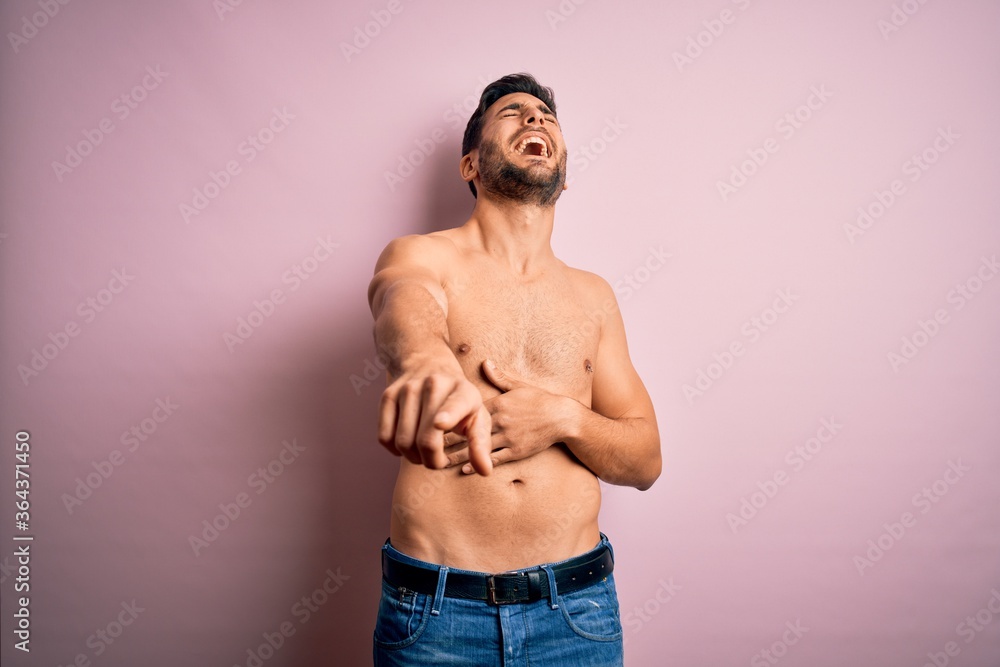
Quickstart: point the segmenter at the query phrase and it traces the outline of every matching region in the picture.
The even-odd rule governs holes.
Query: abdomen
[[[567,559],[593,548],[599,539],[597,520],[600,503],[600,488],[596,476],[582,465],[561,445],[555,445],[529,458],[497,466],[489,477],[461,474],[459,467],[437,472],[401,459],[401,467],[394,494],[390,537],[395,547],[416,558],[467,570],[498,572]]]

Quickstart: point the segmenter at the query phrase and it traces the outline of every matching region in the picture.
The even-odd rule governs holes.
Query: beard
[[[536,165],[525,168],[512,163],[505,155],[498,142],[484,140],[480,149],[479,168],[482,188],[495,196],[520,204],[532,204],[544,207],[553,206],[564,189],[567,156],[565,152],[561,155],[555,155],[555,169]]]

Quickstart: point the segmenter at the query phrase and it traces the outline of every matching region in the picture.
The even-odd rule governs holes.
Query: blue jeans
[[[397,589],[384,580],[374,635],[374,667],[447,667],[524,667],[533,666],[556,667],[621,667],[623,663],[623,635],[613,573],[589,587],[566,594],[556,591],[554,596],[531,602],[493,605],[485,601],[456,598]],[[439,579],[451,572],[465,572],[411,558],[387,544],[383,546],[394,558],[419,567],[437,571]],[[600,545],[610,546],[606,536],[602,534]]]

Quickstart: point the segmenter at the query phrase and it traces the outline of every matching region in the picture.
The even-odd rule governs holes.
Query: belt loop
[[[542,565],[542,569],[546,572],[549,586],[549,596],[550,606],[553,611],[559,608],[559,607],[556,601],[558,592],[557,592],[555,575],[551,565]]]
[[[439,571],[436,592],[435,591],[431,612],[432,615],[436,616],[440,615],[440,610],[443,603],[448,570],[450,569],[446,566],[440,566]]]

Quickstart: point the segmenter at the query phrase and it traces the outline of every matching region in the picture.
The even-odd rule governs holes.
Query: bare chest
[[[486,272],[470,272],[449,291],[449,333],[453,350],[470,378],[480,378],[479,365],[487,358],[494,360],[500,368],[508,370],[549,390],[573,396],[589,404],[591,383],[599,336],[599,320],[588,316],[585,299],[568,277],[560,275],[525,283]]]

